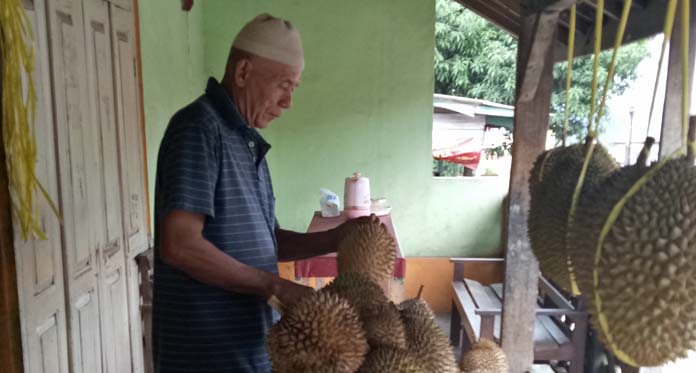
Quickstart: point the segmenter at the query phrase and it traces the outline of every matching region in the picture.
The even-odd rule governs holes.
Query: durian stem
[[[272,295],[267,301],[267,304],[277,311],[282,314],[285,308],[283,304],[276,296]]]
[[[647,137],[645,141],[642,149],[637,160],[636,165],[647,166],[647,163],[651,149],[655,142],[655,139],[652,137]],[[631,160],[627,160],[628,163]]]
[[[416,300],[417,299],[421,299],[423,288],[424,290],[424,285],[421,285],[417,294]]]

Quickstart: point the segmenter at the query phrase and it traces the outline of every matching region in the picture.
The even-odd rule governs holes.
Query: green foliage
[[[516,40],[504,31],[463,7],[453,0],[437,0],[435,33],[436,47],[434,63],[436,93],[484,99],[510,105],[514,104],[517,44]],[[592,56],[576,58],[573,64],[573,78],[570,93],[570,104],[571,112],[568,135],[580,139],[584,137],[590,110],[592,71]],[[636,42],[622,47],[618,55],[614,80],[607,97],[621,94],[637,76],[636,69],[639,63],[647,54],[646,42]],[[554,77],[551,110],[553,115],[549,125],[557,138],[561,138],[564,117],[565,85],[567,63],[558,63],[554,68]],[[605,51],[600,55],[599,82],[597,104],[601,99],[601,92],[611,58],[611,51]],[[606,111],[604,119],[608,118],[610,112]]]
[[[444,177],[467,176],[473,176],[473,171],[467,168],[460,164],[443,160],[433,159],[433,176]]]
[[[486,99],[495,102],[510,104],[514,101],[515,81],[516,41],[512,37],[469,10],[452,0],[437,0],[436,7],[435,44],[435,92],[444,94]]]

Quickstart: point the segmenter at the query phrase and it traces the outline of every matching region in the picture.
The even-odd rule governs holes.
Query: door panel
[[[148,248],[147,230],[145,164],[143,144],[143,136],[140,112],[136,54],[135,23],[134,14],[123,7],[111,6],[112,45],[116,88],[116,115],[120,140],[122,200],[123,210],[123,223],[127,253],[127,265],[126,272],[130,313],[131,348],[134,372],[150,371],[150,366],[144,367],[150,360],[144,359],[142,323],[134,321],[141,320],[140,306],[139,273],[134,257]]]
[[[96,255],[97,245],[95,228],[91,211],[100,211],[99,206],[95,206],[89,192],[95,188],[98,180],[88,172],[93,166],[94,124],[90,122],[88,87],[86,71],[84,27],[81,1],[48,1],[48,13],[54,98],[54,116],[62,210],[65,273],[69,310],[71,372],[102,372],[97,278],[99,271]]]
[[[58,326],[56,320],[58,316],[54,314],[53,316],[46,320],[44,324],[39,327],[36,334],[39,340],[41,361],[40,372],[51,372],[60,366],[61,357]]]
[[[94,372],[101,371],[101,357],[99,335],[94,329],[98,329],[99,309],[98,300],[94,291],[87,291],[75,300],[71,307],[72,313],[71,318],[72,320],[71,327],[74,339],[72,353],[74,362],[73,371],[80,372]]]
[[[140,120],[139,95],[137,80],[136,47],[134,17],[132,13],[116,7],[112,7],[113,46],[114,54],[117,95],[117,117],[122,143],[122,179],[124,195],[124,219],[129,253],[131,258],[147,249],[147,239],[146,192],[142,125]]]
[[[98,250],[100,280],[99,293],[99,302],[101,311],[102,347],[104,372],[128,372],[131,368],[128,304],[125,271],[125,257],[121,191],[119,134],[116,119],[116,111],[113,60],[111,44],[111,25],[109,17],[109,4],[101,0],[83,0],[85,13],[87,70],[90,105],[90,118],[93,124],[95,140],[92,145],[93,161],[89,170],[90,176],[95,182],[90,190],[90,199],[97,208],[93,212],[91,221],[94,226],[96,246]]]
[[[41,372],[68,373],[68,343],[63,266],[61,233],[59,221],[42,195],[37,194],[35,200],[40,216],[40,224],[48,239],[43,241],[32,238],[26,241],[22,240],[19,228],[15,223],[14,230],[18,293],[22,336],[22,346],[24,353],[24,371],[28,373]],[[34,36],[35,61],[34,84],[37,100],[34,130],[36,141],[37,160],[35,172],[38,179],[55,202],[59,203],[57,166],[55,154],[53,118],[51,107],[53,97],[50,81],[49,51],[46,24],[46,10],[44,0],[31,1],[25,0],[24,7],[27,12]]]

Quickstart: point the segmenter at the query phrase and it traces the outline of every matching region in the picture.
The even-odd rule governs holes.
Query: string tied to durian
[[[568,216],[568,227],[572,226],[583,186],[594,150],[595,142],[598,137],[600,121],[604,113],[604,109],[608,92],[613,78],[619,49],[622,44],[625,31],[632,4],[632,0],[625,1],[618,27],[607,77],[604,83],[601,103],[597,111],[596,129],[594,125],[595,109],[598,84],[598,71],[601,49],[603,17],[604,9],[604,0],[598,0],[596,9],[595,30],[592,88],[591,94],[590,109],[586,142],[586,152],[582,167],[573,194],[570,208]],[[574,295],[580,294],[575,275],[571,256],[567,254],[568,270],[570,278],[571,290]]]
[[[642,365],[647,358],[640,359],[621,348],[614,337],[612,326],[604,309],[604,301],[599,290],[600,286],[600,275],[599,271],[603,256],[605,242],[610,232],[619,218],[624,208],[637,193],[668,165],[672,162],[685,155],[687,160],[690,160],[689,167],[693,167],[693,160],[696,147],[694,140],[696,136],[696,127],[693,122],[690,129],[688,114],[689,95],[688,86],[691,82],[684,79],[682,83],[682,146],[672,154],[662,159],[636,181],[613,207],[602,227],[596,246],[592,275],[593,289],[593,295],[596,317],[609,348],[619,359],[628,364],[636,367]],[[681,30],[682,52],[681,59],[683,76],[688,76],[689,4],[689,0],[682,0],[681,15],[682,26]],[[667,6],[663,45],[658,66],[658,80],[663,60],[666,42],[670,37],[676,15],[677,0],[670,0]],[[649,124],[652,116],[657,88],[657,81],[656,81],[650,113]],[[641,158],[647,158],[647,154],[641,154]]]

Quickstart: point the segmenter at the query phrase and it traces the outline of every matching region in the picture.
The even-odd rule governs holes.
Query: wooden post
[[[671,154],[682,147],[682,80],[683,82],[681,56],[682,51],[681,44],[681,25],[680,10],[678,9],[670,42],[668,65],[662,127],[660,137],[659,158],[661,159]],[[691,12],[689,32],[689,76],[687,77],[689,84],[689,92],[691,95],[691,86],[694,70],[694,61],[696,57],[696,17],[694,17],[694,8],[696,5],[696,0],[691,0]]]
[[[528,177],[534,161],[544,150],[549,118],[552,82],[553,48],[558,22],[559,11],[552,11],[527,16],[523,19],[518,45],[516,102],[512,151],[512,160],[506,228],[505,278],[504,285],[504,303],[502,319],[502,346],[507,356],[513,373],[524,372],[531,368],[533,361],[533,341],[538,277],[539,273],[538,264],[531,250],[527,234],[527,217],[530,198],[529,194]]]
[[[0,366],[3,372],[12,373],[22,372],[23,366],[17,288],[16,265],[14,254],[12,219],[11,212],[11,203],[9,189],[9,182],[6,164],[6,156],[3,144],[3,135],[0,129],[0,342]],[[0,80],[0,99],[2,96],[2,88]],[[0,59],[0,67],[3,63]]]

